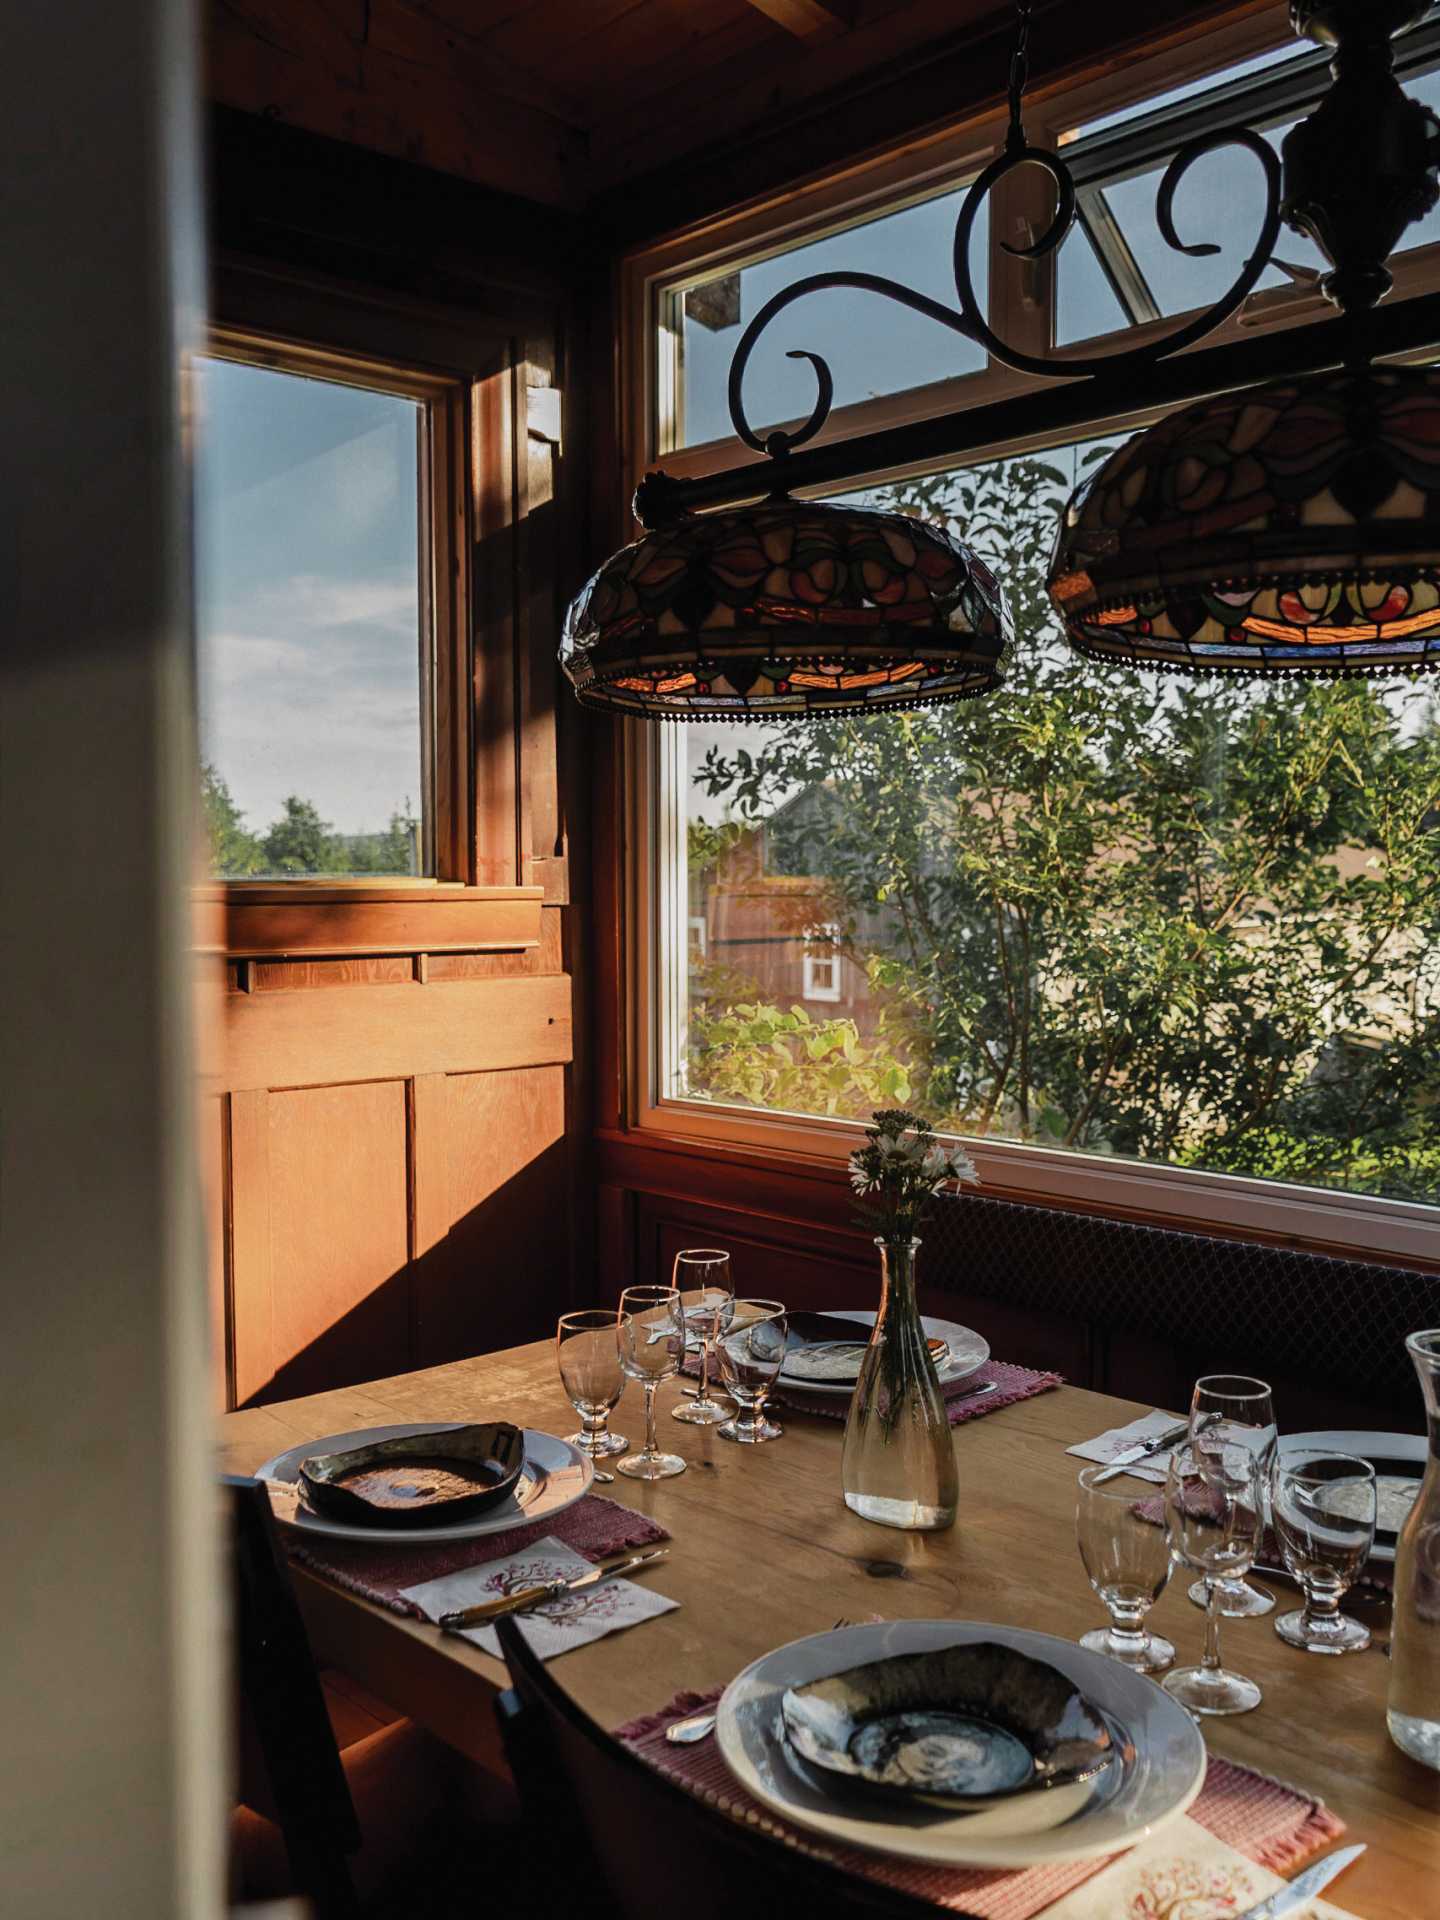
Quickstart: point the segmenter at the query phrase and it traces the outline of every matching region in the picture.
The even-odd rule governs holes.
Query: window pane
[[[1146,317],[1180,315],[1213,303],[1234,277],[1253,248],[1263,217],[1263,179],[1257,159],[1235,147],[1206,154],[1190,167],[1176,194],[1173,216],[1181,241],[1214,243],[1219,254],[1193,258],[1167,246],[1156,221],[1156,203],[1167,162],[1126,179],[1105,182],[1101,211],[1113,222],[1120,247],[1127,248],[1152,311]],[[1085,288],[1092,262],[1085,261],[1072,233],[1059,252],[1057,342],[1068,345],[1126,322],[1107,317],[1099,328],[1091,323],[1100,309]],[[1290,265],[1326,272],[1329,263],[1309,239],[1282,225],[1274,253]],[[1259,276],[1257,290],[1288,285],[1291,277],[1273,263]],[[1277,149],[1287,126],[1266,132],[1266,140]]]
[[[203,775],[213,868],[218,877],[421,874],[428,800],[421,715],[422,557],[418,511],[421,405],[403,397],[217,359],[199,361],[195,504]]]
[[[730,361],[745,327],[768,299],[800,278],[836,270],[862,271],[891,277],[953,308],[956,298],[951,264],[954,228],[964,192],[956,190],[691,287],[680,298],[683,307],[677,445],[692,446],[733,435],[726,394]],[[828,360],[835,380],[835,404],[840,406],[981,370],[986,357],[974,343],[878,295],[833,288],[807,297],[775,319],[751,358],[745,381],[745,405],[757,431],[809,414],[816,394],[809,366],[786,359],[787,350],[803,346]],[[983,208],[972,236],[971,260],[977,296],[983,306],[986,297],[987,219]]]
[[[953,473],[944,497],[951,524],[968,530],[1007,582],[1019,634],[1010,684],[986,700],[900,715],[845,717],[798,727],[691,726],[678,749],[673,802],[687,820],[685,878],[669,873],[672,987],[661,1002],[684,1010],[663,1065],[667,1093],[728,1104],[861,1118],[878,1106],[913,1105],[953,1130],[1057,1148],[1432,1200],[1440,1166],[1440,716],[1425,688],[1387,683],[1199,681],[1118,671],[1083,662],[1066,648],[1042,587],[1056,513],[1090,450],[1078,448]],[[878,497],[913,511],[918,497],[903,485]]]
[[[1158,192],[1171,152],[1141,172],[1081,189],[1082,214],[1088,213],[1098,247],[1109,250],[1123,282],[1129,267],[1139,289],[1139,310],[1127,314],[1111,290],[1088,237],[1073,232],[1060,251],[1057,278],[1056,344],[1070,345],[1141,320],[1181,315],[1211,303],[1232,279],[1256,241],[1263,209],[1263,182],[1255,160],[1233,147],[1208,154],[1191,166],[1177,194],[1173,213],[1181,240],[1217,243],[1220,255],[1193,259],[1166,246],[1155,215]],[[1072,140],[1107,130],[1252,73],[1314,51],[1296,46],[1280,50],[1161,95],[1080,129]],[[1330,264],[1309,238],[1282,224],[1275,248],[1277,258],[1293,266],[1325,274]],[[1395,250],[1401,252],[1440,241],[1439,207],[1408,228]],[[1404,79],[1407,93],[1440,111],[1440,70]],[[1274,265],[1260,276],[1257,291],[1288,285],[1291,277]],[[1261,130],[1276,153],[1296,119]],[[1217,127],[1243,117],[1242,107],[1216,107]],[[1315,73],[1316,100],[1329,79],[1322,64]]]

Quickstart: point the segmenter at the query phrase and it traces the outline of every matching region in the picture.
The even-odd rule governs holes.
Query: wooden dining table
[[[639,1578],[681,1604],[674,1611],[565,1654],[558,1674],[578,1702],[607,1728],[660,1708],[678,1691],[716,1688],[765,1651],[847,1619],[934,1618],[1003,1623],[1073,1638],[1105,1619],[1078,1560],[1074,1523],[1076,1460],[1064,1450],[1150,1409],[1066,1385],[963,1423],[954,1433],[961,1495],[956,1525],[941,1534],[911,1535],[859,1520],[844,1507],[840,1489],[841,1421],[782,1410],[783,1439],[752,1449],[668,1418],[680,1388],[672,1381],[660,1391],[662,1443],[688,1460],[685,1474],[653,1485],[620,1478],[596,1491],[651,1516],[672,1533],[668,1558]],[[1264,1687],[1263,1705],[1246,1715],[1202,1723],[1209,1748],[1323,1799],[1369,1849],[1333,1890],[1337,1903],[1365,1920],[1435,1920],[1440,1914],[1440,1776],[1403,1755],[1386,1735],[1388,1608],[1363,1600],[1350,1607],[1373,1626],[1372,1649],[1338,1659],[1307,1655],[1280,1642],[1269,1619],[1224,1622],[1222,1657]],[[502,1418],[560,1435],[577,1424],[559,1384],[552,1343],[540,1342],[427,1370],[225,1415],[220,1423],[223,1470],[247,1474],[284,1447],[337,1432],[388,1423]],[[503,1768],[492,1703],[506,1678],[503,1666],[462,1640],[358,1598],[297,1565],[296,1585],[318,1663],[340,1671],[484,1766]],[[1199,1658],[1204,1622],[1177,1576],[1150,1617],[1187,1663]],[[638,1392],[627,1392],[611,1423],[640,1445],[644,1420]]]

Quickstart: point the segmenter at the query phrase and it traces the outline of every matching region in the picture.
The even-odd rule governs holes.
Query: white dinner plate
[[[467,1521],[429,1527],[360,1526],[316,1515],[303,1506],[292,1513],[275,1506],[276,1517],[305,1535],[390,1547],[414,1546],[467,1540],[555,1517],[588,1493],[594,1477],[593,1463],[569,1442],[535,1430],[524,1429],[525,1462],[515,1492],[496,1507]],[[298,1484],[300,1462],[317,1454],[331,1453],[416,1434],[448,1432],[467,1423],[428,1423],[383,1426],[323,1436],[281,1452],[256,1470],[255,1478]]]
[[[745,1790],[787,1820],[836,1842],[939,1864],[1009,1869],[1095,1858],[1130,1848],[1188,1809],[1200,1792],[1206,1769],[1206,1745],[1192,1716],[1150,1679],[1070,1641],[1023,1629],[972,1622],[917,1620],[857,1626],[798,1640],[757,1660],[732,1681],[719,1702],[716,1735],[724,1762]],[[979,1640],[997,1642],[1049,1663],[1073,1681],[1111,1722],[1122,1745],[1121,1778],[1111,1787],[1103,1774],[1095,1792],[1070,1819],[1040,1831],[1014,1831],[1014,1807],[952,1815],[877,1799],[872,1808],[854,1796],[838,1797],[792,1766],[776,1725],[784,1689],[891,1655],[930,1650]]]
[[[945,1320],[926,1316],[921,1319],[926,1337],[945,1340],[948,1350],[946,1362],[939,1370],[941,1385],[950,1385],[967,1377],[986,1364],[990,1356],[989,1343],[971,1329]],[[850,1398],[854,1390],[854,1379],[836,1382],[805,1378],[791,1373],[789,1357],[778,1377],[777,1386],[824,1397]],[[839,1311],[827,1310],[826,1317],[873,1326],[877,1315],[874,1310]]]
[[[1379,1493],[1393,1495],[1392,1480],[1410,1479],[1418,1489],[1428,1455],[1428,1443],[1426,1435],[1349,1430],[1331,1430],[1281,1436],[1278,1443],[1279,1456],[1308,1449],[1345,1453],[1367,1461],[1375,1467]],[[1377,1524],[1375,1541],[1370,1558],[1390,1564],[1395,1560],[1398,1527],[1383,1524],[1384,1514]]]

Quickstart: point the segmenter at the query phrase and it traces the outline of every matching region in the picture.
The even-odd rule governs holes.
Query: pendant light
[[[943,529],[866,507],[821,505],[780,495],[758,505],[680,518],[619,552],[598,571],[570,606],[560,658],[582,704],[659,719],[769,719],[937,703],[986,693],[1002,682],[1011,624],[997,581],[977,555]]]
[[[1333,265],[1321,288],[1350,319],[1352,362],[1342,369],[1279,381],[1202,401],[1150,427],[1117,450],[1076,493],[1064,515],[1048,582],[1076,649],[1094,659],[1189,671],[1341,677],[1413,673],[1440,667],[1440,369],[1370,365],[1364,318],[1392,285],[1385,261],[1407,226],[1435,206],[1440,121],[1424,104],[1406,96],[1394,75],[1391,38],[1427,11],[1418,0],[1295,0],[1291,17],[1298,30],[1335,47],[1334,82],[1317,111],[1285,139],[1283,216],[1318,243]]]
[[[1166,245],[1189,256],[1218,250],[1179,239],[1172,213],[1177,186],[1198,158],[1223,148],[1248,151],[1262,173],[1266,198],[1256,243],[1230,284],[1206,310],[1119,353],[1033,355],[998,336],[980,309],[968,263],[976,218],[996,184],[1018,166],[1040,167],[1053,181],[1057,208],[1048,232],[1010,254],[1033,259],[1056,251],[1075,218],[1077,190],[1062,153],[1029,145],[1022,120],[1032,0],[1019,0],[1004,146],[963,196],[953,241],[954,308],[878,274],[837,271],[805,277],[771,297],[744,329],[729,372],[729,410],[739,438],[771,463],[681,482],[654,471],[640,483],[633,510],[647,533],[604,564],[570,605],[559,657],[583,705],[650,718],[760,719],[900,708],[977,696],[1002,685],[1012,633],[1002,586],[962,537],[903,515],[793,498],[787,485],[792,454],[822,430],[834,397],[831,371],[818,353],[795,350],[815,371],[819,397],[802,428],[758,436],[744,413],[742,379],[757,340],[782,310],[813,292],[840,287],[893,300],[978,344],[990,358],[1021,372],[1093,386],[1095,419],[1134,407],[1135,372],[1168,363],[1238,312],[1270,264],[1282,219],[1317,242],[1333,265],[1321,286],[1348,319],[1348,346],[1342,367],[1203,399],[1130,440],[1075,495],[1064,514],[1048,584],[1075,648],[1093,658],[1161,668],[1338,675],[1409,672],[1440,665],[1440,373],[1369,363],[1366,318],[1392,284],[1385,262],[1406,228],[1436,205],[1440,120],[1398,85],[1390,42],[1427,12],[1427,0],[1290,0],[1294,31],[1334,48],[1331,85],[1317,109],[1284,139],[1284,168],[1263,136],[1243,126],[1220,127],[1184,144],[1164,171],[1156,219]],[[910,463],[928,422],[869,436],[873,470]]]

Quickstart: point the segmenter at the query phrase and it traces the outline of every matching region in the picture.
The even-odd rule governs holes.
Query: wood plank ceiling
[[[207,0],[209,91],[216,100],[559,206],[584,207],[681,155],[729,143],[751,126],[776,123],[813,101],[898,73],[924,47],[1009,21],[1011,0]],[[985,53],[995,87],[1004,85],[1003,48]]]

